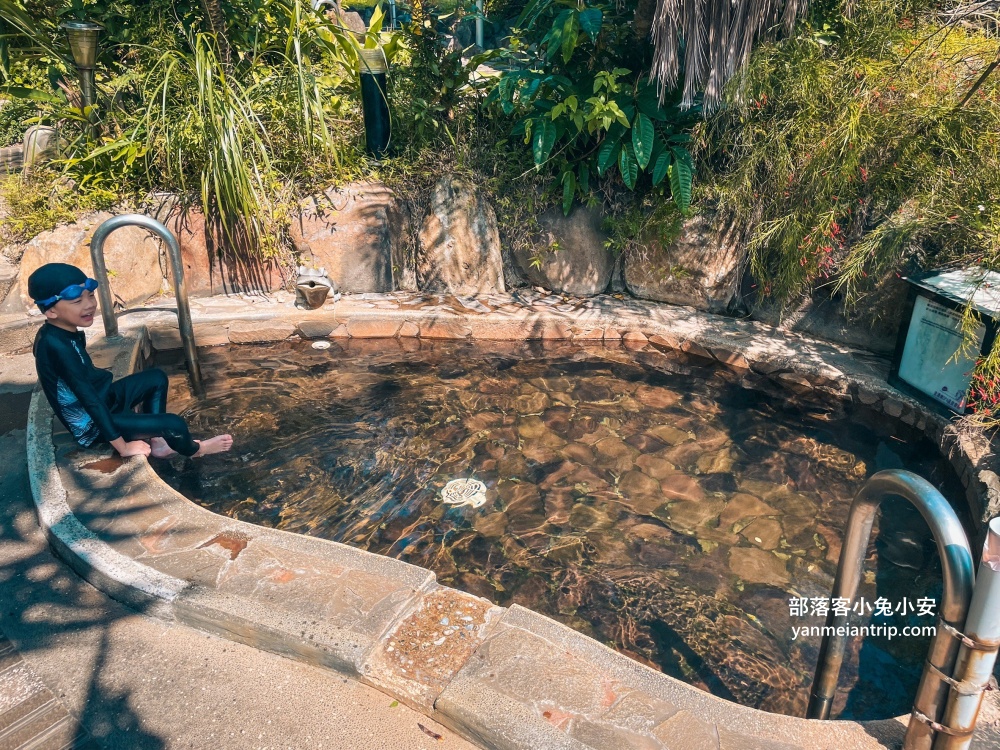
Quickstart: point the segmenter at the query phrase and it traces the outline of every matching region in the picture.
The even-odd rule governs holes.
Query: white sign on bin
[[[957,412],[963,412],[966,405],[966,398],[975,364],[975,355],[980,351],[986,327],[980,322],[975,331],[975,346],[961,353],[964,339],[961,322],[962,313],[919,295],[915,303],[898,372],[899,378]],[[968,352],[975,353],[970,358]]]

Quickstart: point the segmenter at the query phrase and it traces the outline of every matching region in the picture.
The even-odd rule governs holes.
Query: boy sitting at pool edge
[[[185,421],[178,415],[166,413],[168,382],[166,374],[160,369],[145,370],[114,381],[111,372],[94,366],[86,350],[86,339],[81,329],[92,325],[97,308],[96,291],[99,284],[73,265],[51,262],[39,268],[28,278],[28,293],[47,319],[36,335],[33,348],[39,380],[52,409],[81,446],[88,447],[101,442],[109,443],[121,456],[143,455],[164,458],[177,453],[193,458],[228,451],[232,445],[232,436],[225,434],[201,441],[192,439]],[[141,413],[133,411],[141,405]]]

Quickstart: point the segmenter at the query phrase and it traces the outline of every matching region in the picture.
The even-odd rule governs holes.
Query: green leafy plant
[[[688,147],[690,126],[696,121],[697,109],[682,114],[673,100],[661,106],[655,86],[641,72],[611,64],[627,57],[619,48],[634,42],[622,34],[618,6],[563,0],[537,0],[527,6],[519,22],[526,24],[524,47],[528,65],[503,74],[490,96],[506,114],[518,117],[514,132],[530,147],[536,169],[556,172],[562,191],[562,208],[567,214],[576,198],[587,199],[592,179],[617,172],[626,188],[633,191],[646,174],[653,189],[668,184],[673,201],[684,211],[690,206],[694,171]]]
[[[0,147],[4,147],[21,142],[29,122],[37,117],[37,109],[35,103],[27,99],[13,99],[3,103],[0,113]]]
[[[797,37],[763,48],[730,93],[729,108],[710,123],[706,140],[710,147],[706,166],[716,173],[711,189],[722,205],[750,227],[751,266],[766,293],[782,301],[817,283],[830,284],[854,302],[912,262],[918,266],[972,261],[1000,268],[1000,221],[994,196],[1000,193],[1000,85],[989,79],[965,107],[957,106],[970,84],[997,53],[1000,42],[970,30],[951,29],[947,34],[882,0],[874,0],[838,29],[836,36],[807,27]],[[940,42],[933,45],[921,41],[939,35]]]
[[[404,25],[401,42],[405,49],[406,65],[394,90],[400,97],[402,110],[406,111],[406,117],[397,117],[397,121],[406,129],[411,146],[418,148],[425,144],[444,140],[455,145],[455,121],[467,111],[476,107],[481,91],[491,83],[475,73],[480,66],[500,56],[500,51],[491,50],[464,58],[462,50],[450,48],[441,28],[448,16],[439,14],[437,8],[424,0],[413,0],[411,23]]]

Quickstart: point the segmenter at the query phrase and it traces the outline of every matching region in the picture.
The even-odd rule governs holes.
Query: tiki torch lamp
[[[88,21],[71,20],[63,23],[62,27],[66,31],[73,59],[79,75],[83,108],[93,106],[95,99],[95,84],[94,71],[98,47],[98,37],[102,27],[98,24]]]

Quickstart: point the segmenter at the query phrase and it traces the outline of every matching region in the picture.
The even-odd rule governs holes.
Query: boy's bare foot
[[[151,452],[151,456],[158,458],[166,458],[177,453],[170,447],[162,437],[154,437],[150,438]]]
[[[231,449],[233,442],[232,436],[228,434],[222,434],[206,440],[196,441],[199,445],[199,450],[195,453],[193,457],[199,457],[224,452]]]

